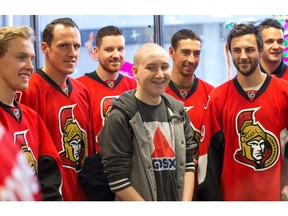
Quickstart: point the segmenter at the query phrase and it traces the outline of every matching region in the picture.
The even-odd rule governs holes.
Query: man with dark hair
[[[98,137],[97,139],[98,134],[102,128],[109,112],[110,112],[112,105],[112,100],[127,90],[133,89],[137,86],[135,80],[120,73],[119,71],[124,62],[125,52],[125,39],[122,31],[119,27],[112,26],[106,26],[98,30],[96,37],[96,45],[92,54],[98,61],[98,68],[95,70],[76,79],[81,82],[82,82],[89,92],[91,99],[93,115],[93,119],[92,119],[94,126],[96,146],[96,154],[93,158],[89,158],[86,162],[85,167],[80,176],[85,190],[92,200],[113,200],[114,196],[109,189],[106,177],[103,175],[104,184],[98,185],[98,181],[93,180],[92,176],[96,171],[94,167],[98,167],[97,173],[103,168],[99,156]],[[97,164],[97,165],[90,163],[94,160]],[[89,175],[92,178],[86,179]],[[104,185],[107,185],[106,191]]]
[[[283,79],[288,80],[288,68],[283,60],[284,44],[284,29],[280,22],[275,19],[270,18],[266,19],[257,26],[259,32],[262,36],[263,42],[263,53],[260,59],[260,65],[261,71],[271,74]]]
[[[259,63],[260,57],[263,51],[263,43],[261,35],[256,26],[249,24],[238,24],[229,34],[227,38],[227,45],[231,54],[234,65],[237,70],[237,74],[234,78],[215,88],[211,93],[204,109],[204,118],[201,137],[198,172],[199,191],[198,196],[200,200],[250,201],[271,201],[288,200],[288,188],[285,168],[288,157],[285,151],[288,134],[287,130],[288,124],[288,83],[282,80],[261,71]]]
[[[171,38],[171,45],[169,49],[169,53],[173,63],[170,82],[165,91],[167,93],[171,95],[177,99],[184,102],[184,105],[190,118],[191,124],[193,130],[194,136],[194,140],[197,145],[194,154],[195,163],[197,164],[199,153],[200,136],[200,132],[203,121],[203,116],[204,106],[208,98],[209,93],[214,89],[214,87],[200,78],[196,77],[195,72],[198,66],[200,61],[200,57],[202,46],[202,42],[200,38],[196,33],[189,29],[181,29],[174,34]],[[197,197],[197,181],[195,181],[195,186],[194,190],[195,195],[193,197],[196,201]]]
[[[96,128],[96,135],[95,139],[97,142],[97,136],[103,125],[106,118],[107,113],[110,111],[112,103],[112,99],[117,97],[125,91],[136,88],[136,81],[129,77],[122,75],[119,71],[122,66],[124,62],[125,54],[125,40],[123,33],[121,29],[115,26],[106,26],[98,30],[96,37],[96,45],[94,48],[94,54],[96,59],[98,59],[98,68],[94,71],[85,74],[77,79],[78,81],[82,82],[89,92],[91,97],[93,116],[94,117],[93,121]],[[98,153],[98,146],[96,146],[96,150]]]
[[[75,22],[69,18],[60,18],[53,21],[46,26],[43,33],[43,40],[41,44],[42,51],[45,56],[44,66],[33,73],[29,82],[29,89],[23,92],[21,102],[29,106],[38,112],[46,125],[56,146],[58,153],[62,159],[63,173],[63,201],[79,201],[88,199],[78,179],[79,173],[83,167],[84,161],[87,156],[93,154],[93,149],[92,114],[89,94],[85,87],[80,82],[68,76],[74,72],[78,59],[80,50],[81,42],[80,32]]]

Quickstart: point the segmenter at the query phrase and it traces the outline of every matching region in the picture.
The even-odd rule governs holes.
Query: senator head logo
[[[24,130],[26,131],[22,131],[16,132],[14,134],[14,143],[18,146],[19,146],[21,150],[24,154],[25,155],[28,162],[32,170],[36,177],[38,174],[38,164],[33,153],[33,152],[29,146],[28,143],[26,136],[28,130]]]
[[[62,107],[59,113],[59,123],[60,131],[62,135],[62,150],[59,154],[62,160],[63,166],[69,168],[73,169],[78,172],[82,168],[84,163],[84,159],[87,154],[87,135],[85,131],[80,126],[78,122],[74,117],[73,110],[77,104],[74,105]]]
[[[255,117],[255,113],[261,108],[259,106],[258,108],[250,109],[243,110],[239,112],[236,118],[236,126],[239,139],[239,148],[234,154],[234,159],[239,163],[252,168],[258,171],[265,170],[271,167],[275,164],[279,157],[279,144],[276,137],[272,132],[268,131],[259,123]]]

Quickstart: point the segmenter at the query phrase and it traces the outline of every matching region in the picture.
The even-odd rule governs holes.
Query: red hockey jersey
[[[201,132],[202,136],[201,138],[198,177],[199,187],[199,200],[229,200],[243,201],[256,200],[261,201],[276,200],[280,200],[282,187],[281,182],[283,176],[284,160],[285,160],[284,149],[287,141],[288,113],[288,83],[281,79],[267,75],[266,80],[255,95],[252,93],[247,95],[238,82],[236,77],[220,86],[213,91],[209,97],[207,105],[204,111],[204,124]]]
[[[125,91],[136,88],[136,80],[129,77],[123,75],[119,73],[117,80],[113,83],[113,87],[109,86],[109,83],[104,82],[97,74],[96,71],[90,72],[92,73],[87,73],[81,77],[77,78],[87,89],[90,93],[91,100],[92,104],[93,116],[93,121],[95,129],[95,138],[96,144],[95,148],[98,153],[99,149],[97,139],[98,134],[103,126],[103,125],[108,114],[112,107],[112,100],[120,95]]]
[[[288,68],[286,64],[285,64],[283,60],[282,60],[281,64],[277,67],[279,68],[275,68],[277,69],[270,74],[277,77],[288,81]],[[267,73],[261,65],[260,64],[261,71],[265,72],[266,73]]]
[[[18,148],[16,148],[13,142],[13,138],[10,133],[9,134],[0,122],[0,142],[1,146],[0,169],[0,201],[41,201],[41,196],[38,183],[35,178],[35,176],[30,168],[24,155]]]
[[[183,101],[184,103],[185,108],[190,118],[191,125],[193,130],[194,130],[194,137],[195,141],[199,147],[200,142],[200,132],[203,122],[203,118],[204,106],[207,101],[209,93],[215,88],[213,86],[206,82],[196,77],[195,78],[194,82],[188,93],[184,90],[180,92],[177,88],[173,83],[171,80],[169,84],[165,90],[165,92],[169,94],[178,100]],[[194,156],[197,160],[198,159],[199,153],[197,148],[195,153],[194,151]]]
[[[48,131],[40,117],[34,110],[20,103],[14,102],[14,107],[10,107],[7,105],[0,102],[0,120],[9,133],[14,137],[14,142],[25,155],[27,158],[28,162],[34,173],[37,177],[41,186],[42,195],[43,201],[54,200],[61,201],[62,199],[61,191],[62,177],[62,163]]]
[[[82,188],[78,179],[78,175],[83,166],[85,157],[93,154],[92,128],[91,124],[92,114],[90,107],[90,99],[86,88],[79,82],[69,77],[67,80],[67,87],[65,86],[61,89],[46,73],[41,70],[37,70],[37,72],[33,73],[29,81],[29,86],[28,90],[24,91],[20,97],[20,101],[38,112],[43,120],[48,129],[55,144],[62,161],[63,169],[63,185],[62,189],[64,201],[68,200],[70,201],[89,200]]]

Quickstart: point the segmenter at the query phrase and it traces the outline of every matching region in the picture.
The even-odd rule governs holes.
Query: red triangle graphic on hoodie
[[[158,126],[155,133],[153,140],[153,142],[155,149],[151,156],[152,158],[169,157],[175,157],[175,153],[173,150],[169,145],[168,141],[167,140]]]

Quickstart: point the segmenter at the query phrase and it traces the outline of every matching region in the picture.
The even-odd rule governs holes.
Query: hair
[[[54,38],[53,31],[55,27],[55,26],[59,25],[63,25],[68,27],[77,28],[79,31],[79,28],[77,24],[70,18],[66,17],[62,18],[59,18],[52,21],[51,23],[47,24],[43,32],[42,41],[43,42],[47,43],[50,48],[53,38]]]
[[[36,40],[34,33],[34,30],[30,27],[29,26],[13,27],[6,26],[0,28],[0,56],[1,58],[5,55],[8,50],[8,43],[9,41],[19,37],[22,38],[29,40],[33,42]]]
[[[98,30],[96,37],[96,46],[99,48],[100,47],[102,42],[102,38],[106,36],[120,36],[118,35],[122,36],[123,34],[122,30],[119,28],[115,26],[111,25],[107,26],[106,26]]]
[[[180,41],[184,39],[198,40],[199,41],[202,43],[202,42],[199,36],[191,30],[189,29],[182,29],[173,34],[173,36],[171,38],[171,45],[175,51],[177,49],[179,42]]]
[[[229,51],[231,52],[231,42],[233,38],[243,36],[248,34],[252,34],[255,35],[258,48],[258,50],[264,49],[263,48],[263,42],[261,34],[259,33],[257,28],[255,25],[251,24],[240,24],[231,30],[227,37],[227,42]]]
[[[259,32],[262,33],[263,29],[270,28],[270,27],[275,28],[281,30],[284,34],[284,28],[278,20],[272,18],[268,18],[266,19],[259,24],[258,25],[257,27]]]

